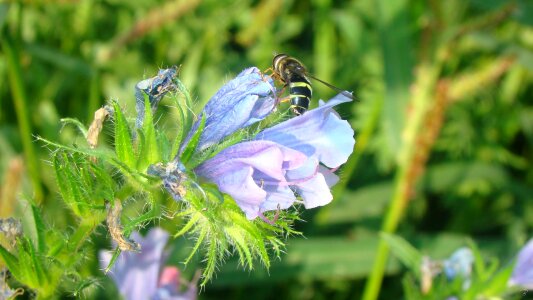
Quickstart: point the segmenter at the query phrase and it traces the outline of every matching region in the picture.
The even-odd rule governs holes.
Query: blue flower
[[[141,245],[141,252],[122,252],[115,263],[112,267],[109,274],[116,284],[122,296],[128,300],[144,300],[148,299],[161,300],[196,299],[197,291],[196,284],[197,278],[191,282],[186,292],[179,292],[179,272],[176,273],[177,269],[173,267],[167,267],[160,273],[163,263],[163,251],[169,237],[168,233],[159,228],[153,228],[144,238],[137,232],[133,232],[131,237]],[[108,251],[101,251],[100,255],[101,267],[104,268],[108,266],[112,256],[112,253]]]
[[[270,77],[265,77],[257,68],[253,67],[244,70],[235,78],[225,85],[210,99],[182,145],[181,151],[183,151],[191,138],[198,128],[202,117],[205,116],[205,126],[196,149],[200,151],[216,144],[224,138],[238,130],[248,126],[263,119],[270,114],[277,104],[276,95],[276,90]]]
[[[508,284],[512,286],[515,285],[530,289],[533,289],[533,238],[526,243],[526,244],[520,251],[512,274]]]
[[[448,259],[444,261],[443,265],[446,276],[450,281],[459,276],[469,281],[472,271],[472,266],[474,261],[474,257],[472,251],[468,248],[464,247],[455,251]]]
[[[355,143],[353,130],[347,120],[342,120],[332,107],[352,100],[342,95],[339,95],[319,107],[260,132],[253,140],[236,144],[225,149],[212,158],[203,163],[194,170],[196,174],[216,184],[221,191],[230,195],[245,213],[248,219],[254,219],[265,211],[288,208],[297,200],[295,193],[301,198],[306,209],[325,205],[333,199],[329,188],[339,180],[333,171],[346,162],[352,152]]]

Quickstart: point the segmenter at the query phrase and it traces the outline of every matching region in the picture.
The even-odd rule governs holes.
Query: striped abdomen
[[[308,79],[295,73],[291,73],[289,77],[289,88],[291,104],[291,109],[295,115],[299,115],[303,114],[309,107],[312,95],[312,88],[310,83]]]

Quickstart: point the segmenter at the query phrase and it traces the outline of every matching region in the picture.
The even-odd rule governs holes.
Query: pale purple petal
[[[305,162],[306,158],[302,153],[284,147],[269,141],[251,141],[237,144],[229,147],[220,152],[213,158],[203,163],[195,170],[196,174],[216,184],[222,192],[226,193],[232,196],[246,214],[249,219],[257,217],[260,211],[260,207],[267,197],[267,193],[261,186],[265,187],[273,183],[278,184],[285,181],[285,170],[299,167]],[[270,199],[273,201],[281,204],[281,200],[276,200]]]
[[[109,274],[116,284],[122,296],[129,300],[142,300],[149,299],[154,295],[157,289],[159,273],[164,248],[167,242],[169,236],[167,232],[159,228],[153,228],[144,238],[136,232],[132,233],[131,238],[141,245],[141,251],[137,253],[133,252],[122,252],[111,269]],[[112,254],[107,251],[100,252],[101,267],[106,268],[110,261]]]
[[[302,198],[304,202],[304,206],[309,209],[328,204],[333,198],[325,178],[323,174],[319,172],[319,161],[315,158],[309,158],[305,165],[297,169],[288,171],[286,175],[288,181],[294,182],[294,189]]]
[[[256,140],[269,140],[303,153],[309,157],[316,156],[320,162],[329,167],[333,168],[337,167],[346,162],[355,145],[354,132],[349,123],[345,120],[341,119],[332,107],[342,103],[351,101],[352,100],[340,94],[318,108],[317,108],[267,129],[257,135]]]
[[[265,184],[263,188],[266,192],[267,196],[264,202],[260,206],[260,211],[262,212],[275,210],[280,209],[287,209],[293,204],[296,199],[294,192],[290,187],[286,185],[274,184]]]
[[[205,127],[201,135],[199,143],[197,147],[200,151],[220,142],[223,138],[243,128],[263,119],[274,109],[277,101],[275,96],[276,90],[270,77],[265,77],[257,68],[253,67],[244,70],[235,78],[222,87],[208,102],[198,120],[193,126],[182,147],[182,151],[198,128],[203,114],[206,119]]]
[[[324,167],[323,165],[319,165],[319,173],[321,173],[324,177],[326,182],[329,187],[332,187],[338,183],[339,179],[339,178],[333,171],[328,168]]]
[[[533,239],[531,239],[520,251],[511,277],[509,281],[509,285],[517,285],[529,289],[533,289]]]

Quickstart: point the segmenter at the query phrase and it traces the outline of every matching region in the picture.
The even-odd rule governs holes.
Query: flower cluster
[[[216,184],[220,191],[231,196],[250,220],[260,216],[266,211],[289,208],[299,197],[306,208],[313,208],[327,204],[333,199],[329,188],[338,181],[338,177],[333,173],[338,167],[345,163],[352,152],[355,143],[353,130],[347,120],[342,120],[332,107],[351,100],[341,94],[326,103],[321,102],[319,107],[299,116],[287,120],[262,131],[247,140],[229,146],[195,168],[192,172],[202,180]],[[250,68],[245,70],[216,93],[206,106],[181,147],[181,153],[198,131],[203,118],[205,124],[195,151],[202,151],[219,143],[226,137],[265,118],[274,111],[277,103],[276,90],[271,78],[264,75],[256,68]],[[168,190],[176,200],[182,198],[169,179],[171,174],[161,175]],[[174,173],[172,177],[177,181],[183,178]],[[179,155],[173,164],[179,166]]]

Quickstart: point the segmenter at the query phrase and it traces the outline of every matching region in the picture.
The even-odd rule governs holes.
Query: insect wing
[[[320,82],[330,88],[338,92],[344,96],[353,100],[354,98],[353,94],[347,91],[343,90],[316,77],[309,74],[306,74],[306,76]]]

